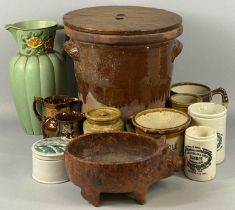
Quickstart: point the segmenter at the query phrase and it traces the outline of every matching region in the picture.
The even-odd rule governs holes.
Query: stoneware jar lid
[[[191,121],[191,119],[189,115],[181,111],[173,109],[165,108],[157,108],[155,109],[150,109],[142,111],[135,115],[132,119],[133,124],[141,130],[142,130],[146,133],[162,135],[171,134],[177,132],[181,132],[185,130],[189,125]]]
[[[70,141],[59,137],[51,137],[53,138],[48,138],[40,140],[34,143],[32,147],[33,156],[34,156],[39,159],[44,160],[57,160],[64,159],[64,154],[65,148],[69,142]]]
[[[192,116],[203,118],[212,119],[221,117],[225,115],[227,111],[226,107],[220,104],[218,104],[207,102],[198,102],[200,103],[195,103],[189,106],[188,109],[189,114]]]
[[[100,107],[98,108],[92,109],[88,111],[85,115],[88,120],[91,120],[97,122],[107,122],[111,121],[116,120],[121,117],[121,113],[118,109],[110,107]]]
[[[153,37],[154,42],[158,41],[162,42],[164,37],[168,40],[173,39],[178,36],[182,33],[182,18],[178,14],[168,11],[160,9],[144,7],[132,6],[101,6],[97,7],[93,7],[80,9],[66,13],[63,18],[65,26],[65,30],[66,34],[73,38],[85,40],[89,42],[94,41],[93,38],[95,38],[95,42],[100,41],[104,41],[100,35],[109,35],[105,38],[107,42],[118,42],[125,41],[125,36],[136,39],[140,38],[141,40],[150,41]],[[164,32],[172,32],[166,36],[162,36]],[[89,36],[92,34],[97,36]],[[75,33],[75,31],[79,32],[81,33]],[[70,30],[73,30],[72,34]],[[135,37],[137,36],[143,36],[141,37]],[[149,40],[146,40],[147,36]]]

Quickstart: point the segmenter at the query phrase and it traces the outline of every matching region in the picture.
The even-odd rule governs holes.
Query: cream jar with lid
[[[207,102],[202,102],[198,103],[195,103],[189,106],[188,109],[188,114],[191,116],[192,120],[192,125],[203,126],[209,126],[215,128],[217,132],[217,154],[216,156],[217,160],[217,164],[221,163],[224,161],[225,157],[225,153],[226,135],[226,126],[227,110],[225,106],[218,104]]]
[[[34,143],[32,147],[32,177],[37,181],[43,183],[60,183],[68,181],[68,178],[67,173],[65,168],[64,155],[65,148],[67,145],[69,141],[68,140],[56,137],[52,137],[54,138],[48,138],[40,140]]]
[[[120,131],[124,130],[124,124],[121,118],[121,113],[118,109],[110,107],[100,107],[98,108],[92,109],[85,113],[86,119],[83,125],[83,130],[84,134],[91,133],[103,132],[116,131]]]

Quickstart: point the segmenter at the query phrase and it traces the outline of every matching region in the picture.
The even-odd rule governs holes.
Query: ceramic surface
[[[212,90],[207,86],[203,84],[194,83],[188,82],[183,82],[181,83],[177,83],[172,85],[171,88],[171,95],[179,93],[183,93],[194,94],[200,96],[204,102],[209,102],[212,100],[213,96],[218,94],[221,95],[222,99],[222,103],[227,109],[228,103],[228,97],[227,93],[225,89],[220,87],[216,89]]]
[[[206,126],[192,126],[187,129],[185,133],[185,144],[184,149],[185,155],[187,159],[187,163],[185,166],[185,175],[189,178],[193,180],[200,181],[208,181],[214,179],[216,175],[216,151],[217,153],[216,146],[216,142],[217,138],[216,131],[214,128]]]
[[[191,121],[190,116],[185,113],[178,110],[166,108],[158,108],[156,109],[151,109],[140,112],[133,116],[131,119],[135,132],[142,134],[148,135],[152,137],[158,138],[163,135],[166,135],[166,143],[170,145],[170,148],[174,151],[179,155],[183,155],[184,132],[189,125]]]
[[[188,113],[188,107],[192,104],[197,102],[201,102],[202,100],[202,98],[200,96],[192,94],[180,93],[179,94],[175,94],[170,96],[170,106],[174,109],[176,109],[182,111],[186,113]]]
[[[33,144],[32,149],[32,177],[37,181],[43,183],[59,183],[63,182],[68,181],[67,172],[66,174],[64,159],[64,154],[65,148],[68,144],[68,140],[63,139],[59,138],[50,138],[46,139],[40,140]]]
[[[160,107],[164,107],[167,99],[168,99],[174,60],[179,55],[182,50],[182,44],[176,39],[182,32],[182,18],[177,14],[167,11],[153,8],[122,6],[107,6],[101,7],[86,8],[70,12],[64,16],[65,32],[71,39],[65,43],[64,48],[69,55],[73,58],[78,87],[79,97],[83,102],[83,113],[98,106],[109,106],[118,108],[122,111],[122,116],[125,120],[131,115],[147,108]],[[123,17],[119,18],[118,14],[123,14]]]
[[[117,131],[121,131],[124,130],[124,124],[121,118],[121,113],[118,109],[110,107],[101,107],[93,109],[92,109],[86,113],[85,112],[86,119],[83,125],[83,128],[84,134],[90,133],[101,132]]]
[[[183,167],[184,167],[184,158],[180,157],[170,150],[168,146],[165,143],[165,137],[160,137],[156,143],[152,138],[146,136],[125,132],[108,132],[103,133],[96,133],[79,136],[76,140],[70,142],[65,152],[65,159],[66,167],[70,180],[81,188],[81,195],[95,206],[100,205],[100,193],[104,192],[109,193],[128,193],[133,192],[134,197],[138,203],[143,204],[146,202],[146,195],[149,187],[155,182],[172,175]]]
[[[84,115],[79,112],[72,111],[74,112],[67,113],[63,112],[56,115],[55,119],[56,123],[56,136],[61,137],[67,138],[67,139],[71,140],[82,134],[81,128],[82,126],[82,120],[84,119]]]
[[[46,97],[52,95],[66,94],[66,74],[64,57],[53,49],[56,30],[64,28],[53,21],[33,20],[35,21],[25,21],[7,25],[5,27],[14,37],[18,43],[19,53],[10,60],[10,77],[11,89],[17,113],[22,126],[26,133],[31,134],[41,134],[41,126],[34,114],[32,105],[34,96]]]
[[[200,102],[202,103],[196,103],[190,106],[189,105],[188,111],[189,109],[189,115],[191,116],[192,120],[192,125],[196,125],[209,126],[215,128],[217,132],[217,153],[216,157],[217,159],[217,163],[220,163],[224,161],[225,157],[226,134],[226,127],[227,109],[223,106],[219,104],[210,103],[204,102]]]
[[[79,99],[64,95],[58,95],[56,96],[50,96],[44,99],[41,97],[34,97],[33,108],[35,115],[41,124],[44,138],[54,137],[59,136],[56,134],[57,130],[57,123],[55,119],[56,115],[63,112],[69,113],[73,111],[74,106],[78,105],[80,111],[82,103]],[[42,112],[38,111],[38,107],[41,105],[42,107]]]

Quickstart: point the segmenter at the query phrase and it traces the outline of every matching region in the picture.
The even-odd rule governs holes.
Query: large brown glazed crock
[[[75,72],[78,85],[79,97],[83,102],[83,111],[85,112],[92,108],[104,105],[119,108],[125,118],[137,112],[147,108],[160,107],[164,107],[167,99],[169,95],[174,59],[182,51],[182,44],[176,39],[182,32],[182,18],[178,15],[168,11],[152,8],[128,6],[104,6],[82,9],[70,12],[64,15],[65,32],[71,39],[65,43],[64,48],[74,61]]]
[[[95,206],[100,205],[100,193],[128,193],[133,192],[134,196],[138,203],[145,204],[146,194],[150,185],[159,180],[172,175],[176,172],[183,168],[184,162],[184,158],[180,157],[170,150],[168,146],[165,143],[165,136],[162,137],[156,142],[150,137],[128,132],[113,132],[111,133],[96,133],[79,136],[76,140],[71,141],[67,147],[65,153],[65,161],[67,173],[70,180],[81,188],[81,195]]]

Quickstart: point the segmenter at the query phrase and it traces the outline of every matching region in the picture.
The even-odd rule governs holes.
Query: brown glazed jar
[[[121,118],[121,113],[118,109],[110,107],[97,107],[99,108],[92,109],[85,113],[86,119],[83,124],[83,132],[84,134],[93,133],[107,132],[116,131],[120,131],[124,130],[124,124]]]
[[[182,18],[177,14],[164,10],[152,8],[131,6],[103,6],[99,7],[86,8],[72,11],[64,15],[65,32],[71,39],[64,44],[64,49],[74,60],[75,73],[78,86],[79,97],[83,102],[82,112],[86,112],[92,108],[103,106],[109,106],[119,108],[124,119],[137,112],[149,108],[164,107],[169,95],[174,61],[176,57],[182,51],[182,44],[176,39],[182,32]]]

